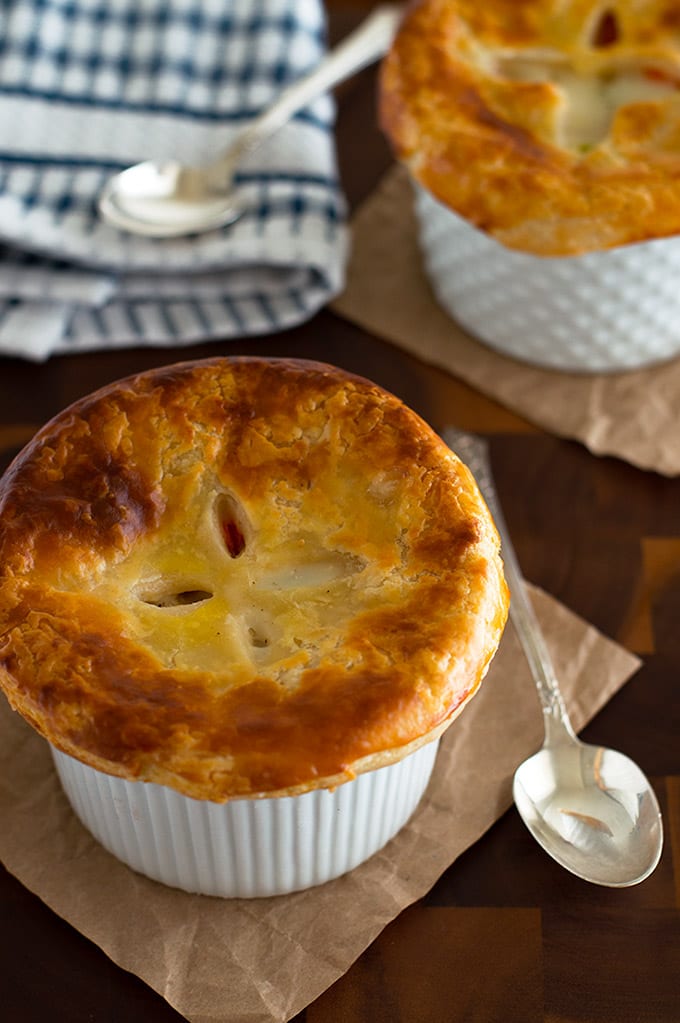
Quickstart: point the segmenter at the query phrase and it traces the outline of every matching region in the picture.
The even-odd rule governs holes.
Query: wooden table
[[[447,375],[410,357],[325,310],[307,324],[278,336],[191,347],[190,356],[253,353],[321,358],[367,376],[396,393],[439,429],[450,419],[489,436],[499,490],[527,577],[644,659],[643,667],[587,729],[585,738],[626,750],[652,778],[665,815],[666,845],[660,867],[646,883],[632,889],[612,890],[591,886],[566,874],[536,846],[513,809],[445,873],[426,898],[400,915],[335,986],[295,1019],[297,1023],[635,1023],[680,1022],[680,712],[680,481],[665,479],[612,459],[593,457],[580,445],[548,436]],[[125,972],[0,868],[0,1019],[10,1023],[167,1023],[182,1018],[136,977]],[[0,359],[0,458],[3,466],[42,422],[81,395],[122,375],[178,360],[177,349],[142,349],[54,358],[40,367],[16,359]],[[375,122],[375,72],[368,70],[341,88],[337,134],[344,187],[352,205],[367,196],[391,161]],[[330,2],[332,35],[342,35],[372,3]]]

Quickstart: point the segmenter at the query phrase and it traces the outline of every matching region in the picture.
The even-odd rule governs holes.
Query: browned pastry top
[[[680,230],[680,4],[672,0],[424,0],[412,4],[383,68],[381,88],[381,121],[399,157],[408,165],[414,177],[446,205],[507,246],[541,255],[577,254],[675,234]]]
[[[495,528],[468,471],[423,421],[394,396],[367,381],[321,363],[241,357],[184,363],[116,382],[65,410],[41,430],[15,461],[0,483],[0,683],[12,705],[56,747],[114,776],[163,783],[191,796],[219,801],[238,796],[291,793],[329,785],[393,760],[442,731],[480,684],[504,627],[508,605]]]

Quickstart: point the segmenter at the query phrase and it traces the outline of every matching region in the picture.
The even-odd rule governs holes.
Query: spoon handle
[[[510,592],[510,616],[520,642],[527,658],[537,689],[547,727],[549,723],[561,726],[572,736],[574,734],[558,684],[550,655],[528,594],[494,483],[487,443],[480,437],[448,427],[442,433],[444,440],[465,463],[473,474],[495,522],[500,538],[506,579]]]
[[[308,74],[294,82],[280,93],[275,102],[254,119],[236,138],[215,164],[214,169],[231,171],[234,166],[286,123],[312,100],[356,72],[369,65],[384,55],[390,46],[403,13],[403,4],[399,3],[379,4],[358,27],[344,39]]]

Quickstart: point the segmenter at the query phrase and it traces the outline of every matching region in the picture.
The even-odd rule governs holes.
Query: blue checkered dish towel
[[[348,238],[333,146],[333,100],[321,96],[246,160],[235,182],[247,210],[233,226],[192,238],[152,239],[126,234],[102,222],[95,210],[95,200],[109,175],[143,159],[176,159],[191,164],[210,160],[224,149],[231,136],[275,97],[280,88],[315,66],[325,50],[325,24],[322,0],[4,0],[0,7],[0,353],[43,359],[50,354],[124,345],[175,344],[272,332],[304,321],[341,289]]]

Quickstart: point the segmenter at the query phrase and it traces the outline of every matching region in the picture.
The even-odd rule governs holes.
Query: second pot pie
[[[413,177],[444,205],[509,248],[544,256],[574,255],[676,234],[680,227],[680,7],[670,0],[611,0],[422,0],[411,5],[382,70],[381,120],[398,156],[407,164]]]
[[[167,367],[113,384],[73,405],[41,430],[11,466],[0,484],[0,683],[11,704],[57,749],[108,775],[160,784],[203,801],[294,794],[332,785],[397,760],[441,733],[477,689],[495,651],[507,616],[507,598],[495,527],[468,471],[420,418],[380,387],[334,368],[312,362],[244,358],[207,360]]]

